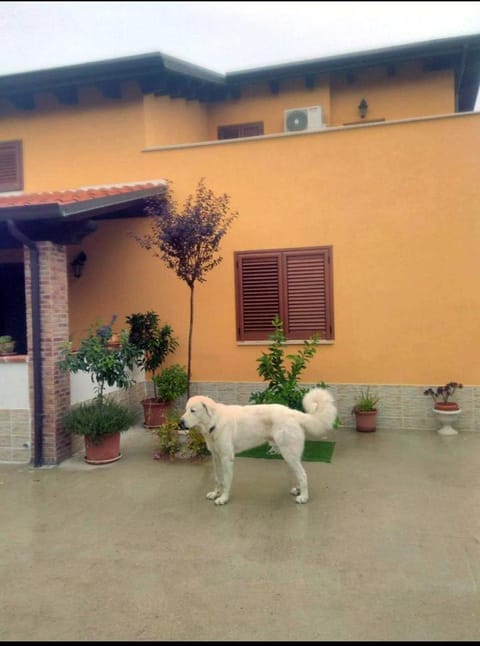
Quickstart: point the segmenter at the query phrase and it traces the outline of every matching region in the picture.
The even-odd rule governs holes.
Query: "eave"
[[[29,194],[10,197],[0,197],[0,248],[18,248],[21,244],[9,233],[8,222],[15,222],[16,226],[32,241],[48,240],[58,244],[79,244],[83,238],[96,230],[100,220],[145,217],[145,208],[149,198],[162,196],[166,189],[166,183],[159,182],[148,186],[142,184],[119,188],[105,187],[98,187],[94,189],[79,189],[54,193]],[[8,203],[13,201],[18,201],[17,205]]]
[[[343,73],[352,80],[359,69],[382,65],[386,67],[389,75],[394,74],[396,64],[417,60],[422,61],[425,71],[452,67],[455,73],[457,111],[468,111],[473,109],[480,81],[480,35],[476,34],[351,53],[278,65],[247,69],[220,74],[159,52],[10,75],[0,77],[0,97],[9,101],[19,109],[30,110],[36,108],[35,97],[40,93],[52,92],[61,104],[74,105],[78,103],[78,91],[85,86],[96,86],[106,98],[113,100],[123,98],[123,83],[135,81],[143,94],[167,95],[173,98],[210,102],[239,98],[246,84],[266,82],[274,95],[280,91],[282,81],[294,78],[303,78],[306,87],[312,89],[315,85],[315,79],[319,74]]]

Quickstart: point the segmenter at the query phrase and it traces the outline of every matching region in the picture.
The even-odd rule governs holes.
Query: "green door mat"
[[[306,441],[303,454],[302,461],[317,461],[331,463],[335,442],[321,440],[323,441]],[[244,457],[270,459],[283,459],[280,453],[273,453],[269,444],[265,444],[248,450],[247,450],[237,454],[237,457]]]

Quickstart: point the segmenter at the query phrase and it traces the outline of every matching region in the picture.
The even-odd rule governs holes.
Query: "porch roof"
[[[167,184],[164,179],[133,183],[85,187],[47,192],[3,194],[0,198],[0,248],[14,248],[22,245],[11,232],[8,225],[9,220],[20,226],[22,233],[33,241],[48,240],[60,244],[77,244],[87,235],[97,228],[98,220],[145,216],[144,208],[148,199],[155,196],[161,196],[165,193]]]

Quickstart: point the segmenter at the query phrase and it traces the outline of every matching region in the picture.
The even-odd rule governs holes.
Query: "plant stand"
[[[446,436],[457,435],[458,431],[453,428],[452,424],[454,424],[458,415],[461,413],[461,409],[453,410],[451,411],[441,410],[434,408],[433,411],[436,417],[438,422],[441,424],[441,428],[436,432],[440,435]]]

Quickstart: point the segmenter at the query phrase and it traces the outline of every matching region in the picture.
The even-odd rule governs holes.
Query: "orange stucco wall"
[[[304,377],[313,381],[380,383],[443,383],[455,378],[466,384],[479,384],[480,292],[477,287],[480,264],[478,251],[480,247],[478,157],[480,146],[480,114],[333,129],[307,134],[146,151],[144,145],[162,133],[148,121],[144,100],[133,92],[127,101],[91,100],[80,108],[55,106],[31,113],[15,113],[0,121],[0,140],[21,138],[24,143],[26,192],[164,178],[171,180],[179,202],[194,190],[201,176],[215,192],[230,194],[232,207],[240,213],[222,243],[223,262],[208,275],[207,283],[197,285],[192,370],[193,381],[248,381],[258,379],[256,360],[267,345],[240,346],[236,344],[233,251],[331,244],[333,248],[335,343],[321,347]],[[71,333],[77,338],[97,316],[106,321],[116,312],[121,322],[131,312],[153,309],[176,331],[181,345],[173,360],[185,362],[188,326],[188,289],[161,261],[139,247],[128,233],[148,231],[146,218],[101,223],[100,230],[69,250],[70,259],[82,248],[89,256],[81,279],[70,278]],[[206,121],[198,105],[193,130],[213,129],[215,120],[236,119],[233,104],[212,108]],[[344,120],[347,87],[343,98],[331,92],[332,115]],[[295,106],[287,92],[274,111]],[[444,112],[443,100],[451,105],[451,88],[446,88],[439,112]],[[438,93],[447,78],[437,73]],[[397,93],[390,91],[390,101],[397,101]],[[247,110],[241,121],[251,120]],[[177,101],[163,101],[172,107]]]
[[[454,112],[454,75],[451,69],[424,73],[418,64],[411,63],[396,67],[393,75],[389,77],[384,67],[355,72],[355,80],[349,83],[345,75],[336,75],[332,80],[331,126],[361,121],[357,107],[364,97],[368,104],[366,120],[386,120],[410,118],[438,114],[448,114]]]
[[[147,153],[132,153],[131,160],[144,180],[159,175],[158,168],[166,169],[181,201],[203,175],[213,190],[228,193],[239,216],[222,243],[223,261],[197,289],[193,366],[193,380],[256,380],[256,360],[264,346],[237,346],[235,335],[233,252],[237,250],[332,245],[334,262],[335,344],[321,347],[306,376],[332,382],[435,383],[456,378],[473,385],[480,382],[477,354],[480,328],[480,293],[478,289],[480,226],[478,220],[479,191],[477,150],[480,143],[480,114],[432,120],[360,127],[289,137]],[[161,261],[139,247],[127,232],[147,230],[148,222],[144,219],[105,224],[82,245],[89,258],[83,279],[71,282],[72,330],[76,332],[99,314],[107,320],[114,311],[122,318],[130,312],[154,308],[164,320],[172,324],[182,343],[176,358],[185,360],[188,316],[188,289]]]
[[[145,146],[158,145],[168,145],[204,141],[209,139],[207,109],[206,104],[180,99],[173,99],[167,96],[157,97],[153,95],[145,95],[144,103]]]

